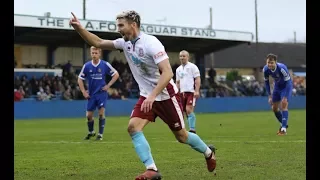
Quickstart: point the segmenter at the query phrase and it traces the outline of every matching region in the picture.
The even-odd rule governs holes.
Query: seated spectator
[[[68,101],[72,100],[71,86],[70,88],[70,86],[63,92],[63,96],[62,99],[65,100],[70,100]]]
[[[23,99],[25,96],[25,92],[22,86],[20,86],[18,91],[21,95]]]
[[[45,93],[43,88],[41,87],[40,87],[38,92],[37,93],[37,100],[40,101],[45,101],[50,100],[50,96],[49,96]]]
[[[49,85],[47,85],[45,91],[45,92],[49,98],[50,99],[51,99],[56,96],[52,93],[50,88]]]

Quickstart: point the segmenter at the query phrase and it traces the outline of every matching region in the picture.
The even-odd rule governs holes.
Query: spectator
[[[40,101],[45,101],[50,100],[50,97],[45,93],[43,88],[41,87],[40,87],[38,92],[37,93],[37,100]]]
[[[68,88],[64,91],[63,96],[63,100],[70,100],[68,101],[72,100],[72,97],[71,88],[69,85]]]
[[[14,89],[14,101],[17,102],[22,100],[23,98],[20,92],[16,89]]]

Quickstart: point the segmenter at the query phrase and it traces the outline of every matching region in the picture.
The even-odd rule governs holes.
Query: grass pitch
[[[207,172],[205,161],[203,155],[191,149],[188,145],[184,145],[177,142],[167,126],[159,119],[146,127],[144,133],[149,142],[157,166],[161,172],[164,180],[176,180],[180,179],[187,180],[202,180],[209,179],[224,180],[228,179],[239,180],[280,180],[284,179],[293,180],[301,180],[306,179],[306,110],[290,110],[289,115],[289,127],[287,136],[276,136],[279,125],[272,112],[259,112],[212,114],[197,114],[197,134],[207,143],[214,144],[217,149],[217,175]],[[129,117],[107,117],[104,140],[98,142],[94,140],[86,141],[82,140],[87,131],[85,118],[71,119],[25,120],[15,120],[15,149],[14,156],[15,160],[14,175],[16,180],[131,180],[146,169],[139,160],[135,152],[129,136],[126,130]],[[95,131],[98,131],[98,121],[95,120]]]

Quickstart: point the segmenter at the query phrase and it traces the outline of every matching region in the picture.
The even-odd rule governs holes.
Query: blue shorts
[[[289,102],[289,100],[292,94],[292,90],[293,88],[291,84],[291,87],[287,89],[287,88],[280,90],[275,88],[273,91],[272,96],[272,102],[280,102],[285,96]]]
[[[100,109],[101,107],[105,108],[105,106],[107,98],[107,92],[104,92],[90,96],[89,100],[88,98],[87,107],[87,111],[92,111],[96,110],[96,108]]]

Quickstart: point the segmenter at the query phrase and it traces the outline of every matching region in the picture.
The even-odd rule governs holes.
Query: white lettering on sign
[[[149,34],[163,36],[186,37],[192,38],[215,39],[226,40],[251,42],[253,38],[253,34],[249,32],[230,31],[218,30],[203,28],[180,27],[174,26],[157,25],[147,24],[141,24],[141,31]],[[57,29],[74,30],[69,24],[69,19],[65,18],[49,17],[34,16],[26,15],[14,15],[14,19],[15,27],[23,27],[46,28]],[[104,32],[117,33],[117,27],[116,22],[112,21],[85,20],[80,20],[81,23],[87,30],[92,31]]]

